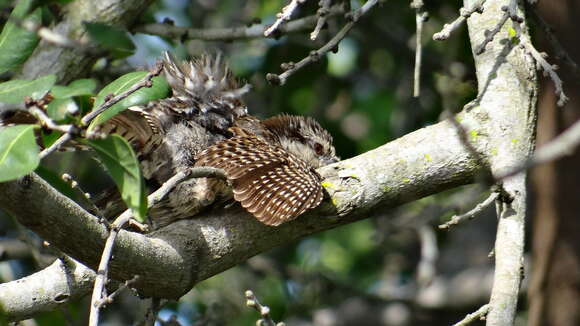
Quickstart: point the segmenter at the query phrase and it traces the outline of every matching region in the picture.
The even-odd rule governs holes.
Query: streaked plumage
[[[196,60],[179,62],[166,52],[162,61],[163,73],[173,91],[169,97],[126,109],[101,125],[97,131],[106,134],[115,133],[121,135],[131,144],[137,155],[144,176],[153,190],[178,172],[197,166],[213,166],[224,170],[230,182],[209,178],[190,179],[176,186],[161,202],[150,208],[149,215],[155,229],[180,219],[194,216],[207,207],[218,202],[225,202],[233,198],[264,224],[277,225],[293,219],[306,211],[319,205],[323,198],[321,179],[315,168],[337,161],[331,135],[312,118],[284,115],[261,120],[250,115],[241,97],[250,90],[250,85],[238,83],[220,57],[202,56]],[[113,218],[124,209],[121,200],[109,194],[103,196],[100,205],[108,218]]]

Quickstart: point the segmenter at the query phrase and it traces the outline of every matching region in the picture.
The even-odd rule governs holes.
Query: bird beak
[[[341,160],[337,157],[326,157],[322,160],[323,166],[338,162]]]

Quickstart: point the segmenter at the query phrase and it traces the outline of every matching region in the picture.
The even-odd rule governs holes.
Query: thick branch
[[[36,273],[16,281],[0,284],[0,315],[6,316],[10,319],[15,320],[21,320],[29,318],[35,314],[40,312],[53,310],[83,296],[91,289],[95,276],[94,271],[75,261],[70,259],[57,259],[52,265]]]
[[[134,286],[142,295],[175,298],[187,292],[194,284],[242,262],[251,256],[311,234],[372,216],[375,209],[395,206],[457,186],[472,182],[481,169],[470,153],[462,146],[455,127],[447,121],[417,131],[364,154],[321,169],[320,173],[325,178],[323,184],[331,197],[321,207],[294,221],[275,228],[263,225],[237,206],[211,211],[194,219],[179,221],[146,236],[121,230],[115,243],[109,277],[121,281],[130,279],[137,274],[141,276]],[[12,214],[23,224],[61,250],[91,267],[96,269],[107,235],[107,230],[97,219],[57,192],[37,176],[33,175],[18,180],[0,184],[0,207]],[[473,115],[462,115],[461,120],[467,131],[481,128]],[[476,144],[485,144],[482,136]]]
[[[514,22],[510,11],[517,2],[510,0],[487,0],[485,9],[481,15],[473,15],[467,19],[471,44],[474,55],[478,80],[479,106],[470,110],[480,112],[488,117],[489,123],[486,131],[490,137],[488,151],[485,155],[488,159],[494,177],[504,175],[518,166],[529,157],[534,147],[536,115],[537,85],[534,63],[522,47],[514,45],[509,35],[509,30]],[[526,174],[522,173],[504,181],[503,188],[514,200],[508,202],[500,197],[498,227],[495,246],[495,257],[496,267],[488,317],[486,325],[513,325],[517,304],[523,266],[524,230],[526,211]],[[501,25],[492,41],[485,31]],[[489,39],[485,52],[477,55],[478,46]],[[522,19],[522,34],[527,36],[526,22]],[[507,14],[511,18],[505,24],[501,24]],[[475,1],[464,1],[466,6]]]

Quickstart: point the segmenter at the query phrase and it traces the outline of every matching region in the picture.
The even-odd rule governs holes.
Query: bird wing
[[[234,197],[247,211],[251,213],[262,223],[274,226],[292,220],[309,209],[318,206],[322,200],[323,194],[319,175],[301,160],[277,146],[269,144],[260,138],[249,134],[242,134],[222,141],[205,150],[196,159],[196,166],[209,166],[223,169],[229,179],[233,181],[233,189]]]

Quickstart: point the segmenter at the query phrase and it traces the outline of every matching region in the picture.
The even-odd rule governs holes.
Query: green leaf
[[[76,103],[73,99],[69,98],[56,98],[52,101],[51,101],[47,108],[47,113],[49,117],[57,122],[65,120],[69,112],[75,112],[79,109]]]
[[[0,84],[0,102],[12,104],[22,103],[25,96],[30,96],[35,99],[41,98],[48,91],[49,91],[56,81],[56,75],[48,75],[35,80],[12,80]]]
[[[144,183],[136,156],[128,142],[119,135],[113,134],[105,139],[99,140],[84,140],[84,142],[93,148],[116,184],[124,201],[133,212],[134,217],[143,223],[147,210],[147,199],[146,197]]]
[[[118,58],[122,58],[133,54],[135,47],[134,43],[128,36],[128,32],[117,27],[99,23],[90,23],[86,22],[84,26],[91,38],[105,48],[111,50],[114,55]]]
[[[20,125],[0,128],[0,182],[11,180],[24,176],[33,171],[38,165],[40,160],[38,155],[39,149],[35,140],[34,129],[37,127],[33,125]]]
[[[169,86],[163,77],[155,77],[152,79],[153,85],[149,88],[144,87],[140,89],[121,101],[117,103],[95,118],[89,127],[89,131],[93,129],[96,125],[101,124],[120,112],[131,106],[139,105],[154,100],[167,97],[169,90]],[[97,95],[93,108],[98,108],[105,102],[105,98],[110,94],[117,95],[127,90],[135,84],[141,81],[148,73],[146,72],[132,72],[120,77],[102,89]]]
[[[68,98],[76,96],[87,95],[93,95],[97,85],[95,79],[80,79],[72,82],[67,86],[54,86],[51,91],[52,95],[56,98]]]
[[[0,35],[0,73],[2,73],[15,68],[22,64],[30,56],[37,45],[39,40],[36,33],[30,32],[18,26],[15,22],[11,21],[29,20],[36,24],[41,24],[41,10],[39,7],[30,14],[26,16],[33,7],[33,0],[20,0],[12,12],[8,21],[4,26]]]

